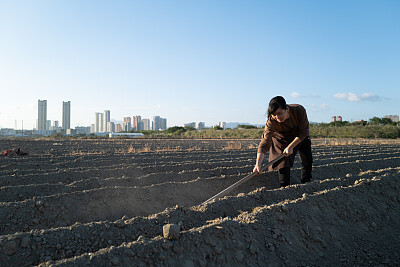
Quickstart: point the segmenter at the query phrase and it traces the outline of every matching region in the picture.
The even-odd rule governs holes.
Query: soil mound
[[[265,173],[252,179],[225,198],[203,205],[199,204],[249,173],[253,167],[257,140],[236,140],[237,145],[232,146],[232,140],[137,140],[120,141],[26,141],[22,144],[15,144],[11,141],[2,141],[8,145],[26,147],[38,152],[22,158],[3,158],[0,165],[0,266],[60,265],[65,266],[251,266],[288,266],[354,265],[373,266],[379,265],[396,266],[400,260],[400,195],[400,144],[395,142],[387,144],[324,145],[315,140],[313,182],[299,185],[299,162],[294,166],[292,186],[277,189],[276,173]]]

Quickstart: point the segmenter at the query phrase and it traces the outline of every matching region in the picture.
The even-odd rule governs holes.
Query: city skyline
[[[90,124],[89,126],[81,125],[74,127],[75,129],[80,128],[89,128],[91,133],[114,132],[128,131],[155,130],[155,131],[167,129],[167,119],[156,115],[151,122],[148,118],[143,118],[139,115],[129,116],[123,118],[123,123],[114,123],[117,120],[111,121],[111,110],[104,110],[104,112],[95,112],[95,116],[94,123]],[[38,99],[38,107],[36,128],[30,130],[38,130],[43,132],[44,135],[49,133],[45,131],[52,131],[61,132],[61,130],[65,133],[74,128],[70,128],[71,116],[71,101],[62,101],[62,127],[59,127],[59,120],[53,120],[53,126],[51,126],[51,120],[47,120],[47,100],[42,100]],[[17,125],[14,130],[18,129]]]
[[[208,125],[216,125],[220,121],[265,124],[268,101],[276,95],[281,95],[290,103],[298,103],[306,108],[309,120],[313,122],[330,122],[332,116],[340,114],[345,121],[367,120],[375,116],[395,115],[399,113],[397,104],[400,100],[400,32],[399,1],[271,1],[234,2],[230,1],[126,1],[30,1],[1,1],[0,32],[0,92],[8,108],[0,110],[0,128],[13,128],[16,120],[20,129],[23,121],[26,129],[35,128],[38,108],[37,99],[47,99],[48,120],[62,122],[62,110],[59,103],[67,98],[72,104],[70,128],[92,124],[94,113],[103,108],[112,111],[111,121],[134,113],[150,119],[155,114],[169,119],[169,126],[178,126],[191,121],[204,121]]]
[[[74,127],[70,127],[71,119],[71,101],[62,101],[62,127],[59,127],[59,119],[51,120],[47,120],[48,113],[47,112],[47,100],[40,100],[39,98],[38,102],[36,126],[31,128],[23,128],[26,130],[54,130],[58,128],[63,130],[83,127],[87,127],[91,129],[90,132],[114,132],[136,130],[138,131],[143,130],[153,130],[156,124],[156,130],[164,130],[168,128],[167,126],[166,118],[162,118],[158,115],[154,116],[152,122],[147,118],[143,118],[139,115],[125,116],[120,120],[115,118],[111,119],[110,110],[104,110],[104,112],[95,112],[95,117],[94,122],[87,125],[82,124],[78,124]],[[214,124],[207,124],[202,121],[192,121],[186,122],[180,125],[172,125],[175,126],[191,126],[197,129],[201,129],[209,127],[217,126],[225,128],[226,123],[234,124],[237,123],[241,123],[252,124],[252,123],[245,122],[231,121],[230,122],[220,121]],[[339,115],[334,115],[326,122],[343,121],[350,121],[345,119],[344,119]],[[395,114],[387,114],[380,117],[383,118],[391,118],[394,122],[398,121],[399,115]],[[17,130],[21,130],[23,125],[21,120],[21,129],[18,125],[17,121],[14,121],[15,125],[14,127],[0,127],[1,128],[8,128]],[[129,120],[129,126],[127,129],[125,125],[126,120]],[[156,118],[161,119],[160,122],[155,123]],[[349,122],[364,120],[362,119],[358,120],[352,120]],[[137,123],[141,123],[139,127],[137,129]],[[116,130],[117,124],[119,128],[120,130]],[[314,122],[310,121],[310,123],[317,123],[319,122]],[[264,125],[262,124],[253,124],[254,125]],[[53,121],[53,127],[50,126]],[[370,119],[377,116],[374,116],[368,119]],[[162,123],[163,127],[160,126]]]

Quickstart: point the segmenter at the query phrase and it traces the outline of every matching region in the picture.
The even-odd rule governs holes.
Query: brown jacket
[[[269,149],[269,162],[279,156],[288,145],[293,141],[295,137],[299,137],[303,141],[309,134],[309,123],[306,111],[303,106],[296,104],[289,104],[289,113],[290,117],[285,122],[280,123],[272,118],[268,118],[261,141],[258,148],[258,153],[266,154]],[[292,155],[281,160],[269,167],[270,171],[279,169],[285,167],[289,167],[293,166],[293,162],[297,151],[297,146],[294,150]]]

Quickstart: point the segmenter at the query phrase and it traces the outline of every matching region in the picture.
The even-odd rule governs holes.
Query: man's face
[[[272,115],[273,119],[274,119],[279,122],[281,123],[288,119],[289,117],[288,106],[286,109],[278,108],[274,114]]]

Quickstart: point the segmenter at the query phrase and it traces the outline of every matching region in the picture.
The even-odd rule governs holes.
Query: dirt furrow
[[[102,178],[99,172],[91,173],[96,176],[88,179],[81,173],[75,177],[74,181],[68,185],[56,184],[47,184],[0,187],[0,202],[6,202],[19,201],[35,197],[46,196],[54,192],[63,193],[88,190],[103,187],[110,187],[115,186],[122,187],[145,186],[160,184],[167,181],[180,182],[189,181],[198,178],[206,178],[215,176],[223,178],[227,175],[240,175],[244,176],[250,173],[252,165],[244,165],[246,166],[236,167],[216,168],[204,170],[200,168],[192,170],[176,172],[176,171],[149,173],[138,177],[140,172],[133,168],[126,168],[121,177],[116,177]],[[340,163],[323,164],[317,159],[314,164],[314,179],[321,179],[318,177],[331,178],[339,177],[348,173],[354,173],[365,170],[372,167],[376,167],[394,166],[400,159],[400,158],[381,158],[379,159],[369,160],[365,161],[359,160],[355,162],[344,162]],[[299,177],[295,175],[299,170],[299,164],[297,164],[293,170],[292,179],[294,183],[299,183]],[[248,187],[257,188],[258,184],[252,183]]]
[[[175,265],[187,258],[196,265],[208,264],[249,265],[270,262],[284,265],[293,262],[314,262],[324,265],[333,258],[335,262],[350,264],[359,261],[356,255],[372,253],[371,258],[383,264],[388,260],[393,264],[400,258],[396,246],[389,252],[374,246],[385,238],[394,238],[390,231],[399,227],[398,223],[385,231],[388,236],[378,237],[379,230],[392,221],[399,208],[400,199],[394,190],[386,191],[387,185],[399,189],[399,181],[393,181],[393,174],[386,173],[381,176],[373,178],[364,177],[346,185],[340,185],[341,181],[337,180],[338,186],[333,186],[328,189],[322,186],[317,190],[307,191],[306,187],[317,184],[303,185],[304,190],[292,198],[285,198],[284,194],[288,194],[292,197],[290,188],[270,191],[260,190],[235,198],[229,198],[200,207],[200,212],[178,207],[147,218],[134,218],[130,220],[121,220],[113,223],[103,222],[96,224],[76,225],[69,229],[57,229],[53,234],[50,230],[41,234],[35,232],[5,237],[4,242],[18,242],[25,238],[31,240],[32,246],[39,247],[40,251],[46,251],[38,261],[29,256],[30,261],[35,264],[42,261],[62,259],[55,263],[62,266],[83,265],[109,265],[117,259],[122,266],[128,266],[133,262],[137,264]],[[168,222],[176,223],[182,222],[183,229],[182,236],[170,246],[171,242],[160,237],[162,225]],[[353,246],[347,242],[349,233],[359,241],[364,242],[368,249]],[[371,196],[371,191],[379,194],[380,201],[371,206],[367,201]],[[333,217],[340,214],[343,219],[354,223],[335,224]],[[62,235],[71,245],[66,248],[58,242],[57,237]],[[103,242],[104,248],[98,251],[93,247],[93,243]],[[283,200],[270,203],[264,201],[273,199],[271,193]],[[377,238],[362,236],[365,229]],[[246,200],[252,208],[240,210]],[[373,220],[368,216],[360,217],[360,211],[374,216]],[[203,221],[200,225],[190,224],[190,218],[195,218],[194,222]],[[222,249],[224,258],[218,258]],[[86,246],[91,249],[84,251],[80,250]],[[82,237],[92,235],[92,240]],[[356,206],[349,209],[349,203]],[[146,236],[151,231],[154,236]],[[154,226],[152,230],[145,226]],[[240,208],[234,205],[241,203]],[[359,198],[364,202],[355,201]],[[291,254],[283,253],[290,250]],[[112,238],[110,243],[106,238]],[[118,244],[113,240],[120,240]]]
[[[338,188],[347,187],[354,184],[360,184],[368,182],[376,175],[382,175],[390,176],[399,172],[400,168],[394,169],[390,168],[375,172],[363,173],[359,176],[354,177],[325,180],[304,185],[295,185],[288,188],[272,190],[259,189],[247,195],[242,193],[237,197],[229,197],[223,200],[190,209],[181,207],[167,210],[161,213],[150,216],[146,218],[141,217],[137,217],[130,219],[126,217],[115,222],[104,222],[84,224],[76,224],[66,228],[62,227],[42,231],[36,230],[26,233],[3,236],[4,242],[12,242],[13,240],[17,243],[21,242],[23,238],[31,240],[32,246],[36,249],[42,250],[51,255],[51,259],[75,256],[85,252],[93,252],[106,247],[119,245],[123,242],[135,240],[141,235],[145,238],[152,238],[160,234],[160,229],[164,223],[174,223],[183,222],[183,230],[188,230],[205,225],[211,220],[217,220],[222,217],[234,218],[248,211],[252,211],[257,207],[267,205],[279,205],[282,201],[286,202],[292,200],[303,198],[305,194],[310,196],[319,192],[324,192]],[[38,258],[39,253],[35,253],[36,258],[28,257],[36,264],[40,261],[46,260],[46,256]],[[69,244],[68,249],[64,247],[60,248],[59,237],[61,236]],[[82,248],[87,245],[87,249],[82,252]],[[40,244],[39,249],[37,244]],[[26,251],[22,249],[21,252]]]

